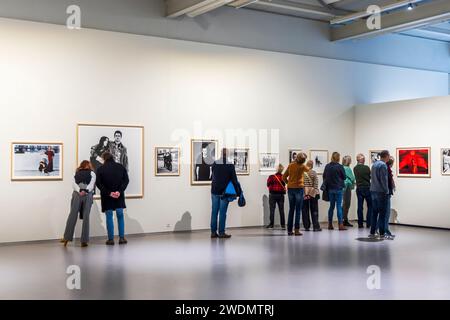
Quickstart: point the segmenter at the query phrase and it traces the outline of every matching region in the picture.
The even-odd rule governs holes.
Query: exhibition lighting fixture
[[[410,3],[407,9],[409,10],[413,10],[414,8],[413,4],[411,3]]]
[[[235,0],[216,0],[206,5],[192,11],[186,14],[189,17],[193,18],[203,14],[211,11],[218,8],[230,3],[234,1]]]

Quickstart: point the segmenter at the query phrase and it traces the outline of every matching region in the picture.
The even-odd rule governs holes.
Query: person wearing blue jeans
[[[102,166],[97,169],[97,177],[96,184],[100,191],[102,211],[106,214],[108,240],[106,241],[106,245],[114,245],[114,231],[113,212],[116,211],[119,229],[119,244],[122,245],[127,244],[128,242],[124,234],[124,215],[123,211],[126,207],[125,199],[126,201],[125,191],[129,183],[129,177],[126,168],[121,164],[115,162],[111,152],[105,152],[102,156],[104,163]]]
[[[334,214],[334,210],[336,207],[337,211],[337,216],[339,224],[340,225],[344,224],[343,223],[343,210],[342,206],[343,198],[343,190],[341,189],[336,189],[332,190],[329,190],[328,193],[329,197],[330,205],[328,212],[328,219],[329,223],[332,223]]]
[[[226,224],[227,212],[230,201],[231,200],[227,197],[220,195],[211,194],[212,205],[211,224],[211,233],[213,237],[216,237],[218,230],[218,235],[225,235]],[[219,219],[219,224],[217,223]]]
[[[288,223],[288,232],[291,236],[294,228],[296,231],[297,235],[299,235],[301,212],[302,212],[304,197],[304,188],[294,188],[296,189],[290,188],[292,189],[288,189],[289,208]],[[295,222],[294,219],[294,213],[295,215]]]
[[[387,162],[388,174],[388,180],[389,194],[387,197],[386,210],[386,214],[384,222],[385,234],[385,239],[390,240],[394,240],[395,236],[391,233],[389,225],[390,220],[391,208],[391,198],[395,191],[395,184],[393,176],[392,168],[394,163],[394,158],[390,157],[389,161]]]
[[[380,238],[385,238],[386,212],[388,205],[388,198],[390,194],[389,185],[389,176],[387,164],[390,158],[389,151],[385,150],[380,153],[380,159],[373,164],[371,172],[371,189],[373,209],[372,213],[371,228],[369,238],[374,238],[378,227]]]
[[[288,236],[302,236],[300,229],[300,219],[303,208],[304,194],[305,183],[304,174],[310,170],[305,164],[308,156],[303,152],[297,154],[296,159],[292,162],[290,164],[283,175],[283,180],[286,184],[288,189],[289,209],[288,222]],[[295,215],[295,223],[294,220],[294,213]],[[293,233],[293,228],[295,229]]]
[[[356,189],[357,200],[358,226],[360,228],[364,228],[364,220],[368,229],[371,225],[370,221],[372,216],[372,201],[370,189],[371,181],[371,172],[369,167],[365,163],[365,156],[362,154],[357,154],[357,164],[353,169],[356,181],[357,188]],[[364,201],[366,201],[367,207],[367,215],[365,220],[364,218]]]
[[[343,231],[347,230],[344,225],[342,202],[343,202],[343,193],[345,186],[346,173],[344,167],[340,163],[340,154],[337,152],[333,152],[331,159],[331,162],[326,165],[323,175],[323,187],[328,193],[330,204],[328,215],[328,230],[334,230],[333,221],[334,209],[337,208],[337,213],[339,224],[339,230]]]
[[[106,219],[108,238],[109,241],[114,241],[114,223],[113,219],[114,211],[112,210],[107,210],[106,213]],[[118,225],[119,239],[124,239],[125,237],[125,233],[124,214],[124,210],[122,209],[115,209],[116,213]]]
[[[211,220],[211,238],[229,239],[232,236],[226,233],[226,220],[229,203],[242,195],[242,189],[238,181],[234,165],[228,161],[228,151],[225,147],[222,151],[221,158],[213,163],[211,169],[212,173],[211,194],[212,207]],[[229,194],[228,187],[231,183],[234,188],[233,195]],[[217,222],[219,219],[219,225]]]

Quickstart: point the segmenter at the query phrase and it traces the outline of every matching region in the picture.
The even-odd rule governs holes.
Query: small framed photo
[[[289,163],[290,163],[296,160],[296,158],[298,154],[304,152],[300,149],[289,149]]]
[[[381,160],[381,154],[382,150],[369,150],[369,156],[370,166],[371,166],[377,161]]]
[[[397,148],[397,177],[408,177],[427,178],[431,178],[431,147],[415,147],[413,148]]]
[[[313,169],[318,173],[316,174],[322,175],[324,172],[325,166],[328,164],[329,160],[329,151],[327,150],[310,150],[310,158],[313,162]]]
[[[441,151],[441,174],[446,176],[450,176],[450,148],[442,148]]]
[[[155,147],[155,176],[180,176],[180,148],[176,147]]]
[[[33,142],[13,142],[11,145],[11,181],[30,181],[63,180],[63,143],[59,143],[41,142],[37,143]]]
[[[279,163],[279,154],[271,153],[260,153],[259,159],[260,163],[260,172],[265,173],[271,173],[275,172]]]
[[[249,175],[250,173],[249,156],[249,149],[247,148],[230,148],[229,150],[228,148],[229,157],[228,161],[229,161],[235,165],[236,174],[239,175]]]
[[[191,185],[210,185],[212,182],[212,166],[216,160],[218,156],[218,140],[198,139],[192,139],[191,142]]]

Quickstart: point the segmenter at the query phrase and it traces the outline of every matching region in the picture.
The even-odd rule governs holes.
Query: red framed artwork
[[[423,148],[397,148],[397,177],[407,177],[430,178],[431,176],[431,147],[425,147]]]

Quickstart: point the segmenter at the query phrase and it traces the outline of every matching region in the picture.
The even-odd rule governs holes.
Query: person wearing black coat
[[[342,231],[346,230],[346,229],[343,223],[343,210],[342,206],[343,198],[343,191],[345,187],[345,183],[346,175],[344,167],[340,163],[340,155],[338,152],[334,152],[330,163],[326,165],[323,176],[324,185],[329,196],[330,204],[328,215],[328,223],[329,221],[328,229],[333,231],[333,220],[334,210],[336,206],[339,225],[339,230]]]
[[[125,191],[129,183],[129,179],[127,171],[123,165],[115,162],[111,153],[105,152],[102,156],[104,163],[101,167],[97,169],[97,178],[96,185],[100,191],[102,211],[106,213],[108,238],[107,245],[114,245],[114,231],[113,212],[116,211],[119,233],[119,244],[125,244],[128,242],[125,238],[124,211],[126,207],[125,198]]]
[[[212,166],[212,179],[211,194],[212,204],[211,227],[211,238],[222,238],[227,239],[232,236],[225,233],[226,225],[226,219],[229,202],[235,198],[224,194],[230,181],[233,184],[237,197],[241,195],[242,190],[238,181],[234,164],[227,162],[227,149],[222,149],[222,158],[214,162]],[[219,226],[217,223],[219,219]]]

